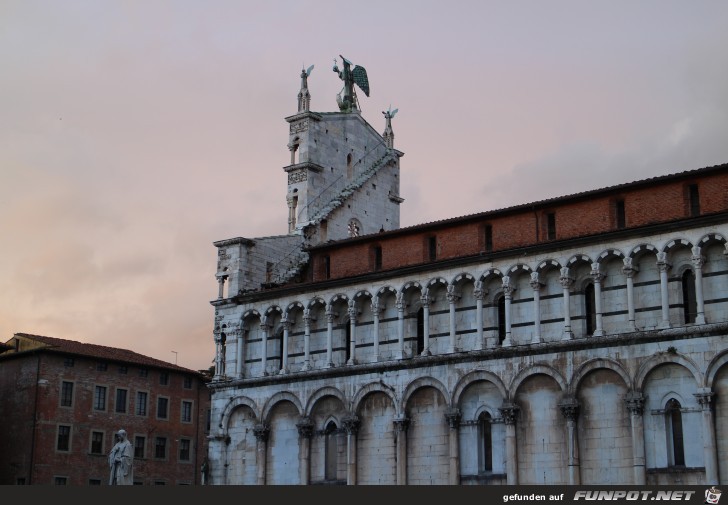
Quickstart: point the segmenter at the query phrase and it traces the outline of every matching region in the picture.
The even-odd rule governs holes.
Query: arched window
[[[593,335],[596,327],[595,291],[593,282],[586,285],[584,292],[585,302],[586,335]]]
[[[350,180],[353,176],[353,175],[352,154],[350,152],[347,156],[346,160],[347,164],[347,176]]]
[[[673,398],[667,402],[665,410],[665,415],[667,443],[668,466],[685,466],[682,419],[681,406],[679,402]]]
[[[479,415],[478,422],[479,454],[479,469],[480,473],[491,472],[493,468],[492,463],[492,419],[489,413],[484,412]]]
[[[420,355],[424,350],[424,308],[421,306],[417,312],[417,355]]]
[[[686,324],[691,323],[695,323],[697,314],[697,304],[695,288],[695,276],[692,270],[688,269],[683,273],[681,278],[682,286],[683,303],[684,321]]]
[[[330,481],[337,480],[338,445],[338,428],[333,420],[328,422],[325,428],[325,480]]]
[[[501,345],[506,338],[505,305],[505,296],[500,296],[497,301],[497,317],[498,339],[498,344]]]

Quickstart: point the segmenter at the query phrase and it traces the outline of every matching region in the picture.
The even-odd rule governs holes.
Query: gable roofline
[[[628,189],[637,189],[662,183],[687,179],[728,170],[728,163],[649,178],[552,198],[508,207],[413,225],[407,227],[335,241],[331,241],[306,248],[310,251],[316,251],[338,246],[344,243],[364,242],[382,238],[386,238],[420,232],[454,224],[505,216],[526,210],[530,211],[547,208],[566,203],[576,202],[595,197],[619,193]]]
[[[30,349],[0,354],[0,360],[13,358],[34,353],[45,352],[112,362],[136,365],[141,367],[162,369],[184,373],[202,375],[199,371],[193,370],[140,354],[130,350],[57,338],[25,333],[16,333],[14,337],[33,341],[42,345]]]

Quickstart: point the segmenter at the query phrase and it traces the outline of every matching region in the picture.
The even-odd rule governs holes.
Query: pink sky
[[[178,1],[62,1],[4,0],[0,10],[0,340],[25,332],[126,348],[193,369],[209,368],[215,355],[212,335],[216,239],[285,234],[287,217],[285,165],[289,162],[286,116],[295,113],[300,69],[315,64],[309,83],[314,111],[334,111],[341,82],[330,68],[339,53],[368,70],[372,96],[359,95],[364,117],[380,132],[385,127],[381,112],[390,106],[400,109],[393,123],[396,147],[403,151],[401,225],[408,226],[701,167],[728,162],[728,3],[716,1],[512,1]]]

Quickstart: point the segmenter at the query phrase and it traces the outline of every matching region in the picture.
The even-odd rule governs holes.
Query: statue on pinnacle
[[[354,83],[364,92],[367,97],[369,96],[369,83],[366,71],[363,67],[354,64],[340,54],[343,64],[343,70],[339,69],[336,59],[334,59],[333,71],[337,73],[344,84],[342,91],[337,94],[337,102],[341,112],[351,112],[359,109],[358,105],[358,101],[354,87]]]

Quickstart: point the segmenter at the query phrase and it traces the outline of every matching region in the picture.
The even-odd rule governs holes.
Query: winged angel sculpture
[[[344,84],[342,91],[337,94],[337,102],[341,112],[349,112],[358,109],[358,101],[354,87],[354,83],[364,92],[367,97],[369,96],[369,82],[365,68],[354,64],[340,54],[343,64],[343,70],[339,69],[335,58],[334,61],[333,71],[337,73]]]

